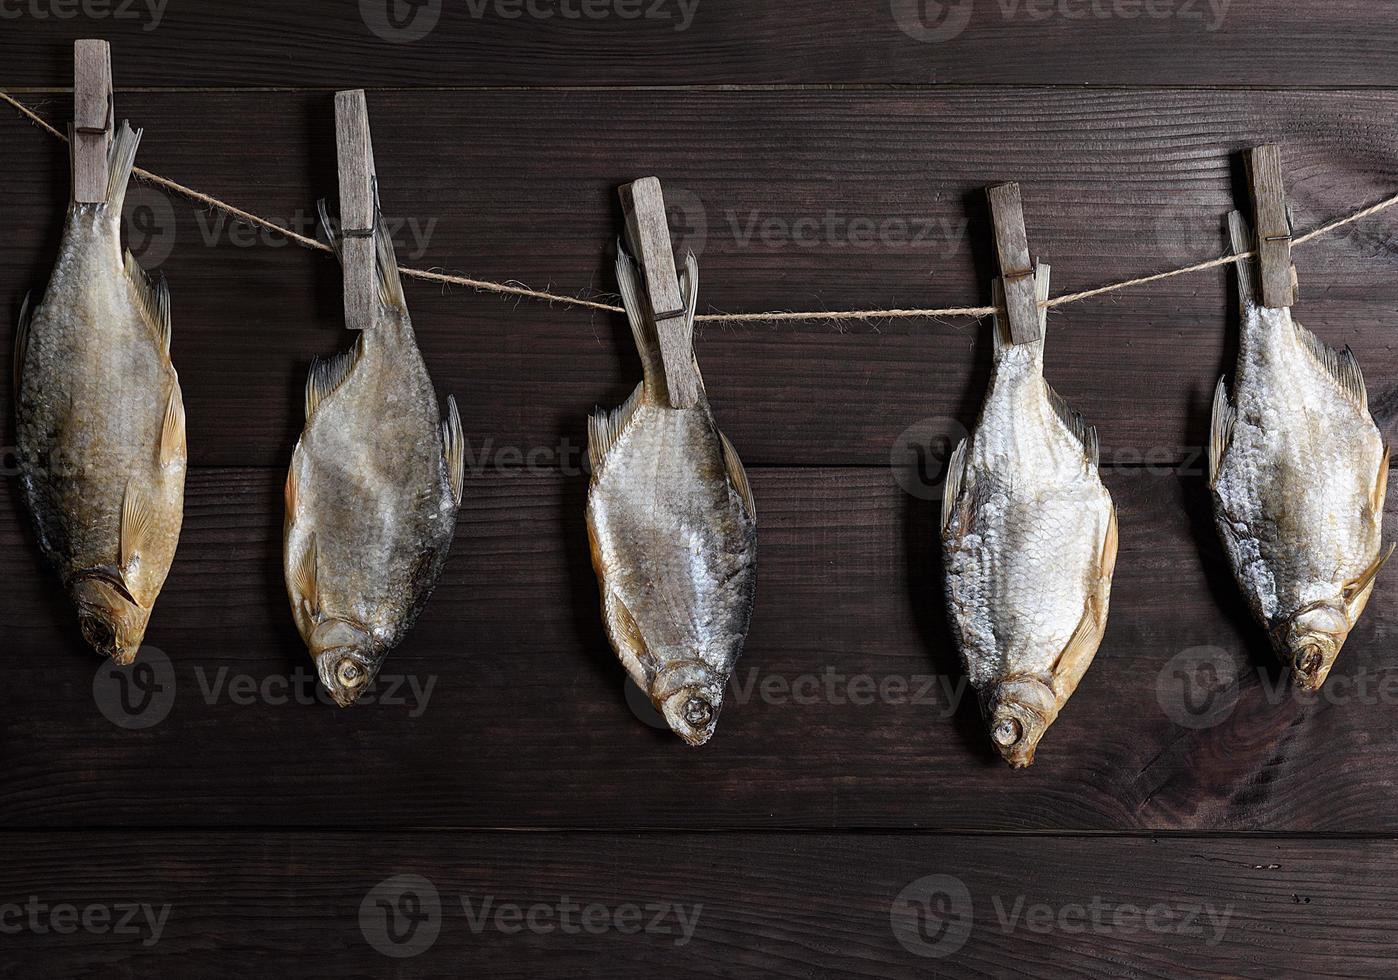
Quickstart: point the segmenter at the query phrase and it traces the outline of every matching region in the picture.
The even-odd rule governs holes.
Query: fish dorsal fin
[[[178,460],[187,458],[186,414],[183,404],[181,388],[177,379],[171,389],[163,420],[160,447],[160,466],[168,467]]]
[[[949,458],[947,475],[944,484],[942,502],[941,526],[944,533],[949,526],[957,503],[961,495],[967,470],[967,457],[969,438],[962,438]]]
[[[1331,348],[1305,327],[1293,320],[1293,326],[1299,343],[1330,376],[1334,381],[1355,403],[1364,412],[1368,412],[1367,393],[1361,371],[1351,349],[1347,346],[1338,352]]]
[[[1056,415],[1082,447],[1085,457],[1094,468],[1099,465],[1100,451],[1099,439],[1096,427],[1087,425],[1081,415],[1072,409],[1060,395],[1045,380],[1044,387],[1046,396]]]
[[[590,464],[594,475],[600,471],[608,453],[627,427],[644,397],[645,382],[636,387],[623,405],[611,410],[599,410],[588,417],[588,448]]]
[[[1221,377],[1216,388],[1212,412],[1210,450],[1210,487],[1216,485],[1225,453],[1230,445],[1237,416],[1236,410],[1230,405],[1225,380]]]
[[[308,538],[307,545],[298,559],[293,570],[293,587],[312,617],[319,616],[321,609],[319,597],[318,572],[318,545],[316,533],[312,532]]]
[[[31,319],[30,296],[27,293],[23,301],[16,329],[14,348],[13,376],[14,384],[14,397],[18,403],[22,385],[23,367],[27,351]]]
[[[123,121],[116,131],[108,152],[108,184],[106,192],[106,207],[112,212],[119,215],[123,206],[137,151],[143,132],[142,128],[133,130],[128,121]]]
[[[119,555],[118,565],[123,575],[137,562],[148,545],[153,526],[153,517],[146,496],[130,481],[125,491],[121,513]]]
[[[465,471],[465,449],[463,431],[458,407],[454,396],[448,396],[448,417],[442,422],[443,454],[456,505],[460,507],[463,500]]]
[[[364,347],[362,332],[352,348],[328,358],[318,358],[313,361],[308,377],[305,395],[305,414],[307,421],[311,419],[321,404],[335,392],[349,377],[362,356]]]
[[[746,472],[736,450],[726,436],[720,432],[719,435],[722,445],[725,467],[729,478],[735,490],[743,502],[750,520],[756,521],[756,512],[755,503]]]
[[[145,320],[159,341],[161,348],[168,359],[170,354],[172,331],[168,285],[163,275],[153,282],[139,264],[131,252],[127,250],[124,263],[126,275],[136,293],[138,303]]]

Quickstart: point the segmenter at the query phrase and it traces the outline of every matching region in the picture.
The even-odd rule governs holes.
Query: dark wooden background
[[[318,977],[1391,976],[1398,972],[1398,676],[1395,585],[1386,575],[1321,698],[1293,694],[1236,595],[1212,530],[1200,458],[1213,386],[1235,357],[1234,289],[1220,270],[1066,307],[1051,317],[1047,365],[1053,384],[1100,429],[1123,536],[1110,627],[1097,661],[1027,773],[996,761],[962,683],[941,610],[934,511],[945,446],[972,422],[989,371],[986,329],[966,320],[708,327],[697,346],[718,416],[747,462],[761,511],[760,583],[752,634],[716,740],[695,752],[633,712],[599,622],[583,524],[585,415],[628,394],[640,367],[620,318],[408,283],[409,303],[436,383],[459,398],[473,463],[456,545],[435,600],[366,705],[342,711],[317,702],[280,580],[281,489],[310,358],[344,346],[336,263],[149,188],[132,191],[131,238],[144,264],[169,276],[192,459],[184,540],[137,670],[124,690],[83,647],[68,605],[38,559],[6,457],[0,532],[5,679],[0,692],[0,977],[285,976]],[[543,18],[509,0],[398,8],[408,32],[440,20],[418,41],[390,32],[383,2],[29,0],[0,9],[0,83],[60,127],[71,115],[71,40],[112,40],[119,115],[145,127],[142,166],[302,230],[335,186],[332,91],[367,87],[384,210],[401,219],[399,261],[593,297],[608,293],[617,184],[654,172],[666,183],[677,237],[701,254],[703,302],[719,311],[985,304],[994,268],[982,187],[1003,178],[1023,181],[1030,241],[1062,293],[1218,255],[1224,212],[1246,201],[1238,151],[1265,140],[1283,143],[1288,192],[1306,229],[1398,190],[1398,6],[1389,0],[961,2],[701,0],[684,15],[677,0],[589,5],[606,16]],[[1299,249],[1300,317],[1327,341],[1358,353],[1378,421],[1391,436],[1398,413],[1398,212]],[[51,268],[68,188],[65,148],[1,106],[0,299],[10,320]],[[691,940],[670,929],[475,928],[462,904],[672,906],[699,912]],[[410,958],[387,957],[373,939],[373,887],[400,874],[426,877],[441,896],[440,935]],[[962,946],[918,957],[900,891],[930,875],[956,879],[942,917],[972,924]],[[158,940],[20,912],[31,903],[171,907]],[[1101,929],[1076,912],[1156,908],[1153,927],[1108,913]]]

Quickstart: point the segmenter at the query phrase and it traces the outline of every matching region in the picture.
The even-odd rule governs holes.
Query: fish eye
[[[337,681],[346,688],[353,688],[362,685],[367,678],[367,671],[356,661],[349,657],[344,657],[337,664],[335,674]]]
[[[692,697],[686,702],[683,713],[683,717],[688,724],[696,728],[704,728],[712,721],[714,713],[712,705],[707,701],[698,697]]]
[[[1023,735],[1022,724],[1016,718],[1005,718],[996,724],[992,733],[992,737],[997,744],[1007,748],[1017,743]]]

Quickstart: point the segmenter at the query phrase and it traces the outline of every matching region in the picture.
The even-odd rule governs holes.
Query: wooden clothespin
[[[379,299],[374,232],[377,219],[376,194],[376,174],[364,90],[339,91],[335,98],[335,109],[340,211],[340,235],[345,321],[347,329],[364,330],[371,327]]]
[[[1006,183],[987,188],[991,210],[1005,302],[1005,311],[1010,333],[1009,343],[1017,345],[1040,340],[1042,318],[1037,299],[1036,270],[1029,251],[1019,184]]]
[[[107,200],[108,182],[108,155],[114,132],[114,100],[109,42],[85,38],[74,42],[74,117],[72,158],[73,198],[76,203],[102,203]]]
[[[1247,155],[1249,177],[1254,199],[1254,210],[1259,259],[1262,305],[1269,308],[1288,308],[1295,304],[1297,281],[1291,253],[1294,226],[1283,183],[1280,146],[1268,144],[1254,148]]]
[[[670,404],[674,408],[690,408],[698,401],[698,386],[693,364],[693,342],[678,279],[662,189],[658,178],[647,177],[621,187],[620,194],[627,225],[628,241],[643,274],[646,295],[659,340]]]

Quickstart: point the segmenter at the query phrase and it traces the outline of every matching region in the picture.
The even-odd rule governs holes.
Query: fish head
[[[983,711],[989,725],[992,743],[1005,761],[1015,769],[1026,768],[1032,764],[1037,746],[1057,714],[1057,696],[1045,681],[1035,677],[1021,676],[1007,679],[991,687],[983,700]]]
[[[1283,661],[1288,664],[1297,685],[1306,691],[1317,691],[1322,687],[1335,662],[1352,626],[1346,610],[1339,601],[1314,603],[1305,607],[1279,626],[1274,633],[1274,642]]]
[[[120,667],[133,663],[142,644],[152,611],[136,601],[117,574],[98,570],[78,577],[71,586],[71,596],[78,610],[80,627],[85,640],[98,653],[109,658]]]
[[[723,702],[723,680],[704,664],[696,661],[688,661],[657,676],[652,686],[652,699],[673,732],[692,747],[703,746],[714,734]]]
[[[349,707],[367,690],[381,665],[385,653],[368,632],[342,619],[327,619],[315,627],[308,644],[320,681],[335,702],[342,707]]]

